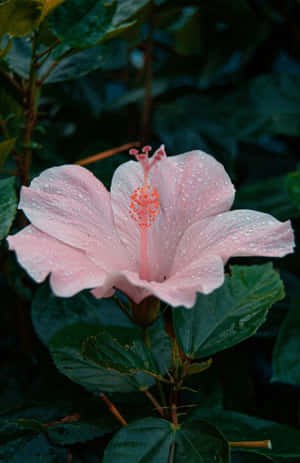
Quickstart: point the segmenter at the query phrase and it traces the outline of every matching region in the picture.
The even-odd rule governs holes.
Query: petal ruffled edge
[[[89,289],[102,285],[106,274],[93,263],[89,259],[84,252],[69,246],[42,232],[33,226],[29,225],[16,234],[8,237],[9,249],[15,251],[19,263],[36,282],[41,283],[50,273],[50,285],[53,291],[57,296],[64,297],[70,297],[84,289]]]
[[[197,292],[208,294],[223,284],[224,280],[224,268],[222,259],[218,256],[210,255],[193,264],[189,267],[178,273],[168,280],[160,282],[140,280],[138,273],[127,271],[115,272],[107,275],[103,286],[92,291],[95,297],[105,297],[113,287],[122,291],[131,299],[138,304],[146,297],[152,295],[174,307],[179,306],[183,306],[187,308],[193,307],[196,301]]]

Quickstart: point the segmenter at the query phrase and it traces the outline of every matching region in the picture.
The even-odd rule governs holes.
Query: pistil
[[[156,189],[151,187],[148,180],[148,176],[151,169],[157,161],[161,160],[165,155],[165,151],[163,146],[158,150],[150,160],[149,158],[150,146],[145,146],[140,154],[136,149],[130,150],[130,154],[135,156],[142,166],[144,174],[144,179],[143,186],[136,188],[131,196],[131,200],[129,212],[131,217],[138,223],[140,230],[140,266],[139,270],[140,278],[144,280],[148,280],[148,241],[147,237],[148,233],[148,229],[153,223],[160,212],[159,207],[159,195]]]

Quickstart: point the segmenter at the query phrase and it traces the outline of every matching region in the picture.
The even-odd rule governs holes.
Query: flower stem
[[[115,406],[107,397],[104,393],[100,393],[99,395],[100,397],[105,403],[109,409],[110,411],[122,425],[122,426],[126,426],[128,424],[126,420],[123,417]]]

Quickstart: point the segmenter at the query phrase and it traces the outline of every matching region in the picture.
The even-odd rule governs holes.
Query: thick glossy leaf
[[[122,1],[88,0],[76,0],[71,3],[66,2],[59,6],[54,12],[50,20],[51,29],[57,36],[63,40],[63,46],[67,45],[73,48],[84,48],[95,44],[110,36],[114,35],[136,22],[133,19],[137,12],[143,8],[150,0],[126,0]]]
[[[175,463],[183,463],[187,461],[191,463],[225,463],[229,462],[229,452],[227,443],[219,432],[213,427],[196,418],[187,419],[179,428],[175,429],[170,422],[162,419],[149,418],[133,422],[123,428],[115,435],[106,448],[104,456],[103,463],[109,463],[116,461],[119,463],[130,463],[134,462],[139,463],[145,462],[150,463],[166,463],[169,461]],[[173,451],[172,447],[173,442],[175,442],[175,447]],[[169,456],[171,451],[174,456]]]
[[[71,325],[80,323],[94,325],[100,325],[99,332],[102,326],[114,326],[133,327],[130,321],[122,312],[116,303],[111,299],[102,299],[98,300],[87,291],[79,294],[71,298],[64,298],[56,297],[49,288],[48,284],[44,284],[37,291],[32,304],[32,318],[34,327],[40,339],[47,345],[52,336],[58,331]]]
[[[273,354],[273,369],[274,369],[272,381],[278,381],[291,384],[298,385],[300,384],[300,308],[300,300],[295,300],[288,314],[281,327],[276,343]]]
[[[50,23],[52,31],[66,44],[70,47],[75,48],[82,48],[96,44],[99,41],[104,37],[111,25],[112,20],[116,7],[116,2],[100,0],[76,0],[71,3],[67,1],[63,3],[55,10],[50,18]]]
[[[16,213],[17,203],[16,193],[15,191],[14,184],[15,178],[8,178],[6,179],[0,180],[0,239],[3,239],[8,233],[14,219]]]
[[[133,374],[138,371],[148,372],[160,375],[159,369],[150,351],[145,345],[141,339],[137,339],[128,344],[124,345],[120,344],[117,339],[107,332],[103,331],[98,334],[87,339],[84,344],[83,348],[85,357],[105,368],[112,369],[118,372],[126,374]]]
[[[208,422],[221,431],[227,441],[254,441],[271,439],[272,445],[272,449],[256,449],[252,452],[273,457],[299,458],[300,454],[300,431],[288,426],[230,411],[218,409],[206,409],[198,408],[191,413]],[[239,451],[243,451],[250,452],[250,450],[239,448]]]
[[[173,309],[173,319],[175,332],[181,348],[189,357],[196,358],[209,356],[234,345],[253,335],[265,320],[268,311],[272,304],[284,297],[283,285],[278,274],[274,270],[271,263],[259,266],[231,266],[232,275],[227,277],[223,286],[209,295],[199,294],[194,308],[190,310],[179,308]]]
[[[285,187],[284,177],[272,177],[248,186],[244,186],[238,189],[234,205],[236,209],[252,209],[271,214],[280,220],[286,220],[299,214],[299,211],[296,206],[292,203],[288,193]]]
[[[0,39],[5,33],[9,33],[10,35],[19,37],[27,35],[37,26],[40,20],[43,8],[44,0],[8,0],[0,3]]]
[[[147,387],[153,384],[153,378],[142,372],[135,373],[128,371],[127,375],[124,372],[120,373],[113,367],[103,366],[96,357],[96,352],[92,353],[90,348],[86,354],[86,343],[89,338],[96,337],[104,328],[99,325],[72,325],[56,333],[50,342],[50,350],[54,361],[58,369],[73,381],[83,386],[91,392],[98,393],[102,391],[109,392],[129,392],[142,389],[140,387]],[[139,333],[136,329],[122,327],[120,328],[110,328],[110,333],[114,333],[114,337],[124,346],[124,350],[126,353],[126,345],[133,342],[134,339],[140,340]]]
[[[0,145],[0,172],[2,168],[3,168],[7,158],[10,153],[14,147],[15,146],[16,138],[12,138],[1,142]]]
[[[299,171],[289,173],[285,178],[285,185],[289,196],[291,200],[296,206],[299,210],[300,208],[300,171],[298,170]]]
[[[112,54],[119,53],[119,46],[115,44],[115,41],[108,41],[75,53],[61,60],[45,80],[45,83],[53,83],[76,79],[77,79],[99,68],[105,66],[107,62],[112,61]],[[51,57],[47,61],[39,71],[39,76],[41,76],[47,71],[54,61]]]

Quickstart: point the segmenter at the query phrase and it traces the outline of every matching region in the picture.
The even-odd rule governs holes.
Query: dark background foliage
[[[49,166],[70,163],[121,145],[137,141],[157,147],[164,142],[169,156],[193,149],[201,149],[213,155],[224,164],[238,190],[234,208],[250,208],[270,213],[281,220],[292,219],[295,234],[299,237],[300,189],[299,151],[300,147],[300,2],[296,0],[201,0],[119,1],[107,9],[102,1],[68,0],[55,10],[41,28],[40,53],[60,37],[61,42],[39,70],[41,78],[56,59],[65,53],[67,58],[61,60],[44,79],[39,105],[39,119],[30,147],[33,151],[30,178]],[[93,397],[59,373],[54,366],[47,350],[37,336],[42,337],[37,318],[37,307],[50,303],[48,288],[38,289],[19,267],[4,242],[1,247],[0,376],[0,405],[1,415],[49,423],[76,411],[84,417],[80,428],[52,428],[50,440],[37,433],[34,441],[26,441],[26,421],[18,442],[10,440],[15,430],[8,427],[1,438],[6,447],[0,461],[30,461],[31,445],[42,449],[49,461],[67,461],[71,451],[75,463],[96,463],[116,423],[105,415],[102,421],[103,407]],[[252,338],[215,355],[213,366],[201,385],[198,401],[206,407],[218,406],[299,428],[300,340],[300,271],[299,254],[273,260],[285,284],[286,297],[272,307],[265,323]],[[20,147],[19,137],[24,119],[21,96],[6,75],[12,72],[20,84],[28,79],[31,55],[31,42],[28,36],[14,37],[9,53],[0,62],[0,164],[1,170],[0,201],[5,213],[0,212],[1,226],[9,228],[8,210],[14,209],[13,187],[19,185],[17,157],[3,142],[16,139],[16,153]],[[108,187],[115,168],[129,158],[127,151],[93,163],[88,166]],[[118,398],[128,417],[139,416],[139,409],[147,407],[135,392]],[[234,462],[268,461],[263,456],[235,454]],[[262,259],[235,259],[238,264],[263,263]],[[16,232],[22,220],[18,215],[10,231]],[[131,394],[135,396],[135,405],[127,406]],[[15,460],[15,447],[24,451]],[[31,307],[34,298],[33,310],[35,330],[32,325]],[[103,426],[103,436],[99,437],[98,427]],[[91,16],[98,18],[97,28],[93,23]],[[95,410],[99,410],[99,419],[95,421]],[[8,38],[3,36],[2,49]]]

